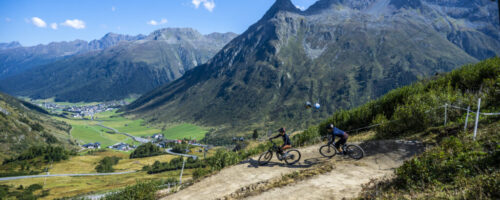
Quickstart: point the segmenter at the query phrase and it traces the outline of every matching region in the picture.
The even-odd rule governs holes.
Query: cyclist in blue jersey
[[[340,139],[336,142],[335,143],[335,148],[341,153],[343,153],[342,148],[341,150],[340,146],[346,143],[348,138],[348,134],[345,132],[339,129],[332,124],[328,124],[326,127],[327,132],[332,134],[332,140],[328,143],[334,142],[336,136],[340,137]]]

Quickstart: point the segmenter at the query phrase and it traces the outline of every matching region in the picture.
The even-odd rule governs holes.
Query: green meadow
[[[190,138],[195,139],[199,141],[199,140],[203,139],[207,131],[195,125],[184,123],[186,124],[182,124],[171,127],[162,132],[167,139],[177,139]]]
[[[109,111],[96,114],[96,118],[94,121],[87,119],[70,119],[54,117],[59,120],[64,121],[72,126],[71,136],[81,144],[100,142],[102,147],[106,147],[121,142],[138,145],[139,143],[124,135],[112,133],[112,130],[99,126],[99,122],[106,127],[110,127],[116,129],[121,132],[127,133],[136,136],[151,136],[157,133],[163,133],[167,139],[177,139],[190,138],[198,140],[203,139],[207,131],[204,129],[195,125],[186,123],[172,126],[162,131],[155,127],[145,124],[144,120],[140,119],[129,119],[120,115],[114,111]]]

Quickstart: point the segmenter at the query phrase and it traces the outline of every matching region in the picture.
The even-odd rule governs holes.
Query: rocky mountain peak
[[[271,18],[275,16],[277,13],[282,12],[291,12],[298,13],[303,12],[295,6],[290,0],[276,0],[276,1],[272,6],[265,14],[261,20],[266,20]]]
[[[8,43],[0,43],[0,50],[9,49],[13,48],[22,47],[22,46],[19,42],[15,41]]]
[[[155,31],[148,36],[147,37],[148,40],[164,40],[174,42],[174,41],[187,40],[197,40],[204,37],[203,36],[203,35],[197,31],[191,28],[163,28],[165,29],[160,29]]]

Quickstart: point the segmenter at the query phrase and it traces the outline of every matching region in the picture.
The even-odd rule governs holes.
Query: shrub
[[[129,186],[118,192],[105,196],[104,200],[117,200],[132,199],[151,200],[155,200],[155,194],[159,187],[159,182],[149,181],[151,182],[139,182],[135,185],[131,186]]]
[[[143,167],[143,170],[147,171],[149,175],[150,174],[160,173],[162,172],[181,169],[184,161],[183,162],[184,157],[178,157],[173,159],[168,162],[160,163],[162,162],[157,161],[152,165]],[[184,167],[185,169],[202,168],[206,167],[206,165],[204,161],[198,160],[196,160],[191,157],[187,159]]]
[[[130,156],[131,160],[133,158],[138,158],[155,156],[160,155],[165,153],[161,150],[161,148],[151,143],[146,143],[139,146],[139,147],[134,150]]]
[[[95,168],[97,172],[101,173],[105,173],[114,172],[113,165],[119,164],[118,163],[121,158],[114,156],[112,157],[107,157],[103,158]]]
[[[193,175],[193,179],[196,179],[194,180],[201,178],[210,173],[210,170],[209,170],[205,168],[198,168],[194,170]]]
[[[185,154],[186,152],[187,147],[188,149],[188,144],[174,144],[173,148],[172,149],[173,152]]]

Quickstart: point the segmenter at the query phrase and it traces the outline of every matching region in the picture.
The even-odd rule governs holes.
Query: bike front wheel
[[[348,145],[345,149],[346,152],[348,156],[354,159],[358,160],[364,157],[364,152],[362,148],[357,145]]]
[[[285,155],[287,155],[283,158],[287,164],[292,165],[296,163],[300,160],[301,156],[301,153],[297,150],[292,150],[288,151]]]
[[[320,147],[319,151],[322,156],[327,157],[331,157],[335,156],[337,152],[336,151],[335,147],[332,145],[327,145],[329,144],[325,145],[324,145]]]
[[[270,151],[268,151],[260,155],[259,159],[258,160],[258,164],[261,165],[266,165],[272,158],[272,152]]]

